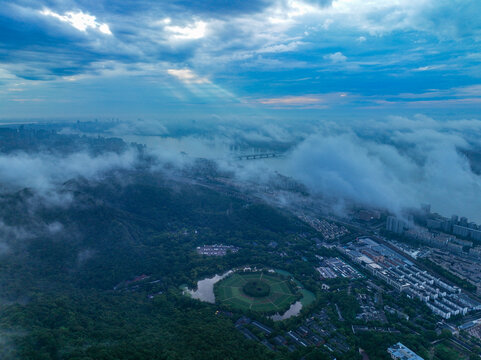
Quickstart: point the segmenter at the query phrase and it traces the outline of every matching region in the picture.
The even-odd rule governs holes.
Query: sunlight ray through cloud
[[[0,360],[29,359],[217,359],[250,360],[398,358],[398,350],[411,347],[419,359],[481,359],[481,142],[481,0],[0,0]]]
[[[196,73],[189,69],[168,69],[167,72],[170,75],[176,78],[182,82],[188,84],[203,84],[210,83],[210,82],[207,78],[198,76]]]

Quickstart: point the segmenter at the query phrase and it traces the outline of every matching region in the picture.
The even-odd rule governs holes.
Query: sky
[[[476,0],[225,0],[186,1],[128,0],[119,1],[90,0],[3,0],[0,9],[0,119],[80,119],[103,118],[173,120],[179,119],[240,118],[261,119],[268,117],[280,119],[367,118],[421,114],[438,118],[478,118],[481,106],[481,2]]]

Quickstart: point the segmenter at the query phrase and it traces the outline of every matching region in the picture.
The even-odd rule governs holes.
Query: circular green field
[[[216,302],[235,308],[243,310],[249,310],[263,312],[275,312],[287,310],[290,305],[298,299],[300,295],[292,290],[293,286],[289,284],[291,280],[274,273],[264,273],[260,272],[246,273],[239,272],[231,275],[217,283],[215,287]]]

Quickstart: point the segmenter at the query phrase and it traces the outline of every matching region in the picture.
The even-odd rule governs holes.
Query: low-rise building
[[[269,335],[274,331],[271,328],[257,321],[252,321],[251,324],[263,332],[267,335]]]
[[[214,245],[205,245],[197,247],[196,250],[199,255],[214,256],[225,256],[228,252],[234,253],[238,252],[238,248],[231,245],[216,244]]]
[[[468,311],[477,310],[481,305],[462,292],[459,287],[450,285],[444,282],[426,271],[419,268],[401,254],[394,252],[386,246],[370,239],[362,238],[346,246],[340,246],[339,249],[354,261],[358,263],[371,273],[393,287],[400,292],[405,293],[409,297],[418,299],[425,303],[434,313],[446,319],[459,314],[466,315]],[[461,247],[462,245],[456,244],[452,244]]]
[[[404,345],[402,343],[398,342],[398,343],[392,346],[387,350],[389,354],[390,354],[392,359],[397,360],[425,360]]]

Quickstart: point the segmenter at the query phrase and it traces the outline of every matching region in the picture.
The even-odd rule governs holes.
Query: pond
[[[221,275],[216,275],[210,278],[206,278],[197,282],[197,289],[195,290],[188,289],[186,285],[183,289],[183,293],[191,296],[192,298],[201,300],[202,301],[210,303],[215,303],[214,284],[221,280],[232,273],[234,271],[230,270],[225,273]]]
[[[302,304],[301,301],[296,301],[295,303],[291,304],[290,308],[285,312],[282,314],[277,313],[269,317],[271,318],[271,319],[275,321],[279,321],[287,319],[294,316],[297,316],[300,312],[302,308]]]
[[[187,285],[182,287],[184,294],[190,296],[195,299],[214,304],[215,302],[214,285],[218,282],[237,270],[230,270],[221,275],[216,275],[212,277],[203,279],[198,281],[196,290],[188,289]],[[303,307],[312,303],[315,299],[315,295],[311,292],[303,288],[302,284],[298,281],[293,279],[300,288],[302,298],[291,305],[288,310],[281,314],[277,313],[269,317],[275,321],[284,320],[299,314]],[[281,275],[292,277],[292,274],[286,271],[276,269],[275,271]],[[238,270],[245,270],[246,268]]]
[[[284,270],[275,269],[276,272],[281,275],[288,276],[292,277],[296,283],[300,287],[300,291],[303,297],[298,301],[292,304],[288,310],[282,314],[277,313],[269,317],[275,321],[279,321],[287,319],[291,317],[296,316],[299,314],[303,307],[308,305],[315,301],[316,297],[313,293],[303,287],[302,283],[295,279],[291,273]]]
[[[302,295],[301,299],[292,304],[288,310],[282,314],[277,313],[269,317],[275,321],[279,321],[287,319],[291,317],[296,316],[299,314],[303,307],[308,305],[315,301],[315,295],[311,292],[303,288],[300,291]]]

